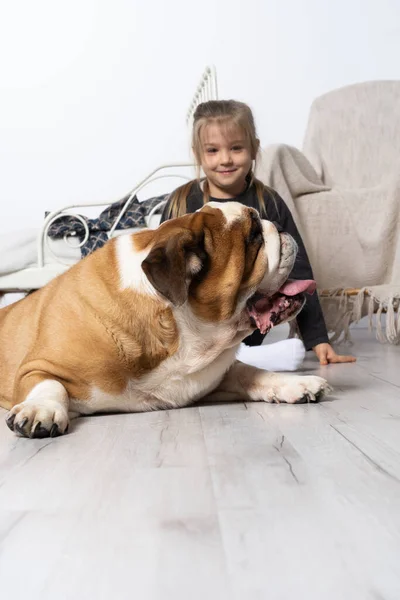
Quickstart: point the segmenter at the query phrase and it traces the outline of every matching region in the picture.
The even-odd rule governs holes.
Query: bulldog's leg
[[[11,430],[22,436],[34,438],[54,437],[66,433],[69,425],[68,409],[69,405],[69,396],[64,386],[59,382],[53,379],[48,379],[45,374],[27,374],[18,384],[15,396],[16,400],[13,407],[6,417],[6,423]]]
[[[206,398],[219,401],[223,400],[230,401],[239,400],[294,403],[316,402],[332,390],[325,379],[317,376],[299,376],[268,372],[236,361],[232,366],[217,389]]]

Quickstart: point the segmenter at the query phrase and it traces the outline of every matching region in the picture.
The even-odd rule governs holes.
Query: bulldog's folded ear
[[[189,229],[184,229],[161,244],[157,244],[142,263],[142,268],[152,286],[163,296],[176,306],[182,305],[187,299],[189,286],[193,276],[199,273],[205,264],[207,255],[204,249],[204,235],[197,235]]]

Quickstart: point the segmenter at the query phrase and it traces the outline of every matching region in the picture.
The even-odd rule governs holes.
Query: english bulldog
[[[301,376],[270,373],[236,361],[235,356],[241,341],[258,327],[265,334],[272,327],[295,317],[304,305],[304,293],[315,291],[314,281],[287,281],[296,257],[296,244],[290,235],[278,232],[273,223],[260,219],[257,211],[234,202],[209,202],[200,211],[165,222],[159,227],[117,237],[36,292],[17,302],[0,310],[0,405],[9,410],[6,420],[9,428],[21,436],[36,438],[66,434],[72,417],[108,412],[131,412],[184,407],[201,399],[213,401],[258,401],[295,403],[318,400],[330,390],[326,380],[316,376]]]

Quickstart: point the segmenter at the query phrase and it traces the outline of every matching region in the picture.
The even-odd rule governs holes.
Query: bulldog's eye
[[[258,216],[252,213],[251,216],[252,224],[251,222],[251,227],[248,238],[248,243],[260,242],[262,241],[263,233],[262,226],[260,220]]]

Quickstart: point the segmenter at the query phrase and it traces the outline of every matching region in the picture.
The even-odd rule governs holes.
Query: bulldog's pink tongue
[[[312,294],[316,288],[316,283],[312,280],[292,280],[286,282],[279,290],[276,294],[271,297],[265,296],[260,296],[252,306],[248,309],[250,315],[254,320],[259,330],[263,333],[269,332],[270,328],[282,321],[296,304],[298,300],[290,298],[302,293]]]
[[[300,293],[314,294],[316,288],[316,282],[313,280],[289,280],[279,289],[279,293],[289,296],[294,296]]]

